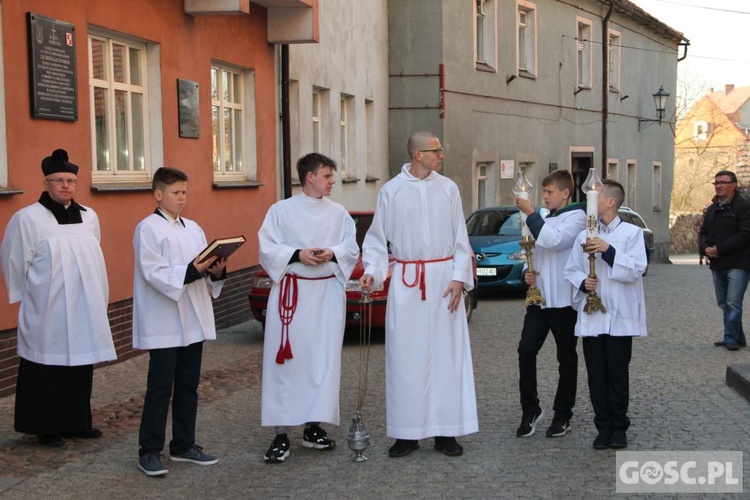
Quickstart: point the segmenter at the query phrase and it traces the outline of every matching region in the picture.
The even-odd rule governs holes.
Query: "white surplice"
[[[538,273],[536,277],[536,285],[539,289],[546,303],[539,307],[544,308],[560,308],[572,306],[573,289],[570,283],[564,279],[563,272],[572,247],[577,236],[586,226],[587,215],[584,208],[572,208],[557,215],[547,216],[536,240],[533,252],[533,267]]]
[[[588,277],[590,264],[588,254],[583,251],[581,246],[586,240],[586,230],[582,231],[576,239],[564,271],[565,276],[575,289],[573,306],[578,310],[578,320],[576,325],[575,334],[582,337],[603,335],[645,337],[647,333],[647,322],[642,277],[647,265],[647,260],[642,229],[617,217],[608,226],[608,233],[599,230],[599,238],[610,244],[616,250],[613,267],[601,259],[603,255],[597,252],[595,262],[595,271],[599,281],[596,291],[607,311],[588,314],[583,311],[586,301],[586,293],[580,290],[581,283]]]
[[[18,355],[26,360],[45,365],[72,366],[88,365],[116,358],[107,312],[108,302],[108,284],[105,264],[100,245],[100,229],[97,214],[89,206],[80,212],[83,223],[60,225],[50,210],[37,203],[18,211],[9,221],[0,250],[0,258],[10,303],[21,302],[18,321]]]
[[[393,256],[402,261],[452,259],[424,264],[426,300],[422,300],[419,285],[407,287],[415,281],[416,264],[395,263],[390,284],[386,316],[386,391],[387,435],[399,439],[419,439],[435,436],[460,436],[478,431],[475,389],[468,326],[463,302],[453,314],[447,309],[451,297],[442,297],[452,280],[461,281],[467,291],[473,288],[472,254],[457,186],[453,181],[435,172],[421,180],[411,175],[410,164],[406,164],[399,175],[385,184],[379,194],[374,220],[363,245],[365,273],[373,275],[376,286],[383,282],[388,272],[387,242],[391,243]]]
[[[261,425],[266,426],[290,426],[319,421],[338,425],[342,343],[344,334],[346,301],[345,287],[359,256],[354,221],[344,208],[325,197],[318,199],[301,193],[291,198],[280,201],[270,207],[259,233],[260,263],[274,282],[268,301],[265,327],[262,390]],[[280,284],[286,273],[308,278],[331,278],[325,279],[298,279],[298,304],[288,331],[293,357],[278,365],[276,358],[281,342],[282,325],[278,309]],[[288,264],[296,249],[331,248],[337,260],[316,266],[308,266],[298,262]]]
[[[192,220],[180,218],[184,226],[177,221],[170,221],[157,214],[151,214],[137,225],[133,241],[135,257],[133,312],[133,347],[137,349],[155,349],[187,346],[194,343],[217,338],[211,298],[218,297],[223,286],[224,280],[213,281],[209,278],[202,278],[185,285],[184,281],[188,266],[207,245],[203,230]]]

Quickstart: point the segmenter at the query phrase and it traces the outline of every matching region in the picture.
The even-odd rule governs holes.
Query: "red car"
[[[361,255],[346,286],[347,305],[346,310],[346,327],[358,327],[360,323],[361,311],[360,303],[361,291],[359,280],[364,271]],[[249,300],[253,317],[264,324],[269,293],[273,283],[265,271],[261,269],[254,279],[249,296]],[[391,270],[388,275],[381,289],[371,292],[372,304],[372,326],[376,328],[385,328],[386,303],[391,277]],[[349,212],[355,222],[357,242],[360,248],[373,219],[374,212]],[[476,305],[476,262],[473,261],[475,276],[475,289],[465,295],[467,318],[469,320]],[[389,255],[391,267],[395,259]]]

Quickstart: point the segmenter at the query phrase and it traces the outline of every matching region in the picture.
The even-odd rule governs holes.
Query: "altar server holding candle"
[[[537,355],[551,330],[556,343],[560,377],[554,402],[554,415],[551,424],[546,433],[547,437],[561,437],[571,431],[572,409],[575,403],[577,383],[577,339],[574,334],[577,313],[572,306],[573,287],[565,279],[562,272],[576,237],[587,226],[583,203],[569,203],[574,186],[571,174],[566,170],[558,170],[548,175],[542,182],[543,201],[551,213],[545,218],[535,211],[532,201],[517,195],[516,203],[523,215],[528,217],[525,225],[536,240],[534,273],[527,270],[524,276],[527,284],[538,286],[546,300],[540,305],[528,305],[518,348],[520,401],[522,409],[522,421],[517,431],[517,437],[528,437],[534,434],[536,426],[543,414],[537,392],[536,365]]]
[[[590,238],[586,229],[577,236],[564,271],[565,278],[575,287],[574,304],[579,313],[574,333],[582,338],[583,350],[586,363],[590,396],[595,415],[594,423],[599,433],[593,443],[594,449],[625,448],[628,444],[626,432],[631,422],[627,415],[629,400],[629,367],[633,337],[647,336],[645,304],[642,277],[647,265],[647,261],[642,229],[632,224],[622,222],[617,213],[624,200],[624,189],[618,182],[604,179],[602,191],[598,193],[599,227],[597,236]],[[606,311],[583,313],[587,293],[598,286]],[[589,277],[589,254],[595,255],[596,277]]]

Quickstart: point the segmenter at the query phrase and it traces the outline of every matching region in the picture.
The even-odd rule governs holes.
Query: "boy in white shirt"
[[[516,433],[517,437],[528,437],[534,434],[536,425],[544,414],[538,398],[536,372],[536,360],[549,332],[553,334],[556,344],[559,367],[559,379],[554,404],[554,414],[551,425],[546,432],[546,437],[561,437],[571,431],[572,410],[576,398],[578,365],[577,338],[574,333],[577,315],[572,306],[573,289],[562,273],[576,237],[586,226],[585,204],[570,202],[574,186],[572,175],[566,170],[558,170],[548,175],[542,182],[544,203],[551,212],[545,219],[535,211],[532,200],[517,198],[516,203],[520,210],[528,216],[526,223],[536,241],[533,257],[535,273],[524,272],[525,282],[538,287],[546,303],[541,305],[530,305],[527,309],[518,348],[520,401],[522,408],[522,421]]]
[[[566,279],[576,287],[574,299],[578,312],[576,335],[582,337],[583,351],[587,368],[590,396],[595,415],[594,422],[599,434],[593,442],[593,448],[598,450],[610,448],[619,449],[627,447],[626,432],[630,423],[627,413],[629,401],[629,368],[633,337],[645,337],[647,333],[646,313],[642,277],[647,265],[647,259],[642,229],[619,218],[618,211],[624,199],[624,189],[617,181],[604,180],[604,188],[598,198],[599,236],[587,240],[585,229],[578,235],[564,271]],[[607,312],[585,313],[586,293],[596,289]],[[596,278],[589,278],[589,254],[595,254]]]
[[[197,223],[179,216],[186,203],[187,175],[174,168],[160,168],[155,172],[152,185],[158,208],[136,227],[134,238],[135,264],[133,311],[133,347],[139,349],[149,349],[150,359],[147,386],[139,435],[140,446],[138,467],[148,476],[160,476],[169,472],[161,461],[169,406],[172,399],[172,439],[169,444],[171,460],[189,462],[201,465],[214,465],[219,459],[204,452],[195,442],[195,424],[198,400],[197,389],[200,378],[203,341],[217,338],[211,299],[218,297],[226,275],[226,260],[214,257],[198,263],[197,256],[207,245],[204,233]]]

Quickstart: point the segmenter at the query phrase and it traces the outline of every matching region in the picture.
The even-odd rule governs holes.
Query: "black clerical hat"
[[[50,156],[43,159],[41,165],[42,170],[45,176],[47,176],[54,173],[65,172],[77,174],[79,167],[76,165],[69,162],[68,153],[62,149],[56,149]]]

